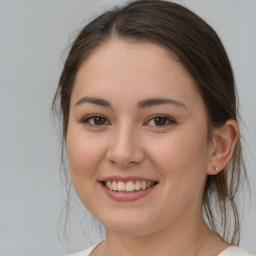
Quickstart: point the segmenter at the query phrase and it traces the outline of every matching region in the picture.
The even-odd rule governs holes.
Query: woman
[[[237,118],[235,85],[231,66],[223,46],[215,31],[199,17],[187,9],[177,4],[164,1],[150,0],[132,2],[122,7],[106,12],[95,19],[82,30],[74,42],[64,67],[54,101],[55,106],[60,99],[60,107],[63,117],[63,138],[68,154],[71,180],[79,198],[86,207],[105,227],[106,240],[82,252],[73,255],[107,256],[124,255],[196,255],[200,256],[227,255],[252,255],[235,246],[239,244],[239,220],[234,197],[238,189],[242,177],[245,177]]]

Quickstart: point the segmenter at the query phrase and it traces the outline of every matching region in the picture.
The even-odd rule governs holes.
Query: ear
[[[238,125],[236,121],[232,119],[228,119],[222,127],[218,128],[214,133],[212,140],[212,146],[209,164],[208,165],[207,174],[210,175],[215,175],[224,169],[228,164],[232,157],[236,144],[237,140],[239,136],[239,130]]]

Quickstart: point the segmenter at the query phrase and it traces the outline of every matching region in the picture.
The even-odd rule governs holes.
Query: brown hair
[[[83,28],[75,40],[67,58],[61,75],[53,103],[53,109],[59,107],[62,115],[63,141],[64,145],[68,127],[70,99],[76,74],[82,62],[100,45],[113,38],[138,42],[151,42],[157,44],[174,53],[190,74],[194,80],[207,108],[208,116],[209,138],[211,140],[213,128],[222,126],[227,119],[237,120],[237,104],[235,84],[232,68],[222,43],[215,31],[203,20],[190,10],[178,4],[159,0],[140,0],[131,2],[124,6],[117,7],[100,15]],[[216,175],[207,177],[203,197],[202,204],[205,220],[210,228],[227,242],[234,245],[238,245],[240,236],[240,223],[235,197],[240,186],[242,176],[246,177],[246,172],[242,156],[240,138],[239,138],[232,158],[228,166],[222,171]]]

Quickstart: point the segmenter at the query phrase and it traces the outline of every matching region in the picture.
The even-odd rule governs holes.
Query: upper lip
[[[99,182],[110,181],[124,181],[122,182],[135,181],[133,182],[138,181],[155,182],[156,182],[158,181],[147,178],[135,176],[125,176],[127,177],[115,175],[113,176],[109,176],[99,180],[101,181]]]

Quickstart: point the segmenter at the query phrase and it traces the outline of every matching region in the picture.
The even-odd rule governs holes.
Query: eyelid
[[[143,123],[144,126],[146,126],[146,125],[159,128],[163,128],[167,126],[169,126],[173,124],[177,123],[173,118],[165,114],[156,114],[147,118],[146,122]],[[96,114],[90,114],[82,118],[80,122],[85,125],[87,125],[93,127],[99,127],[109,125],[111,124],[108,120],[104,115],[98,114],[94,113]],[[148,125],[148,123],[154,119],[159,117],[162,118],[166,119],[167,123],[163,125]],[[107,124],[100,124],[102,125],[93,124],[89,123],[90,120],[98,117],[103,118],[106,123],[107,121]]]
[[[147,124],[148,123],[155,118],[160,117],[160,118],[164,118],[166,119],[168,123],[164,125],[160,126],[154,125],[150,125],[148,126],[153,126],[159,128],[161,128],[172,125],[173,124],[177,123],[177,121],[171,117],[167,115],[163,114],[156,114],[154,115],[149,117],[145,123],[143,125]]]
[[[81,123],[82,123],[89,126],[94,127],[98,127],[108,125],[110,125],[110,123],[107,119],[107,118],[100,114],[92,114],[88,115],[82,118]],[[89,123],[89,119],[90,120],[94,118],[98,118],[97,117],[103,118],[106,122],[107,121],[108,124],[98,125],[94,124],[94,125]]]

